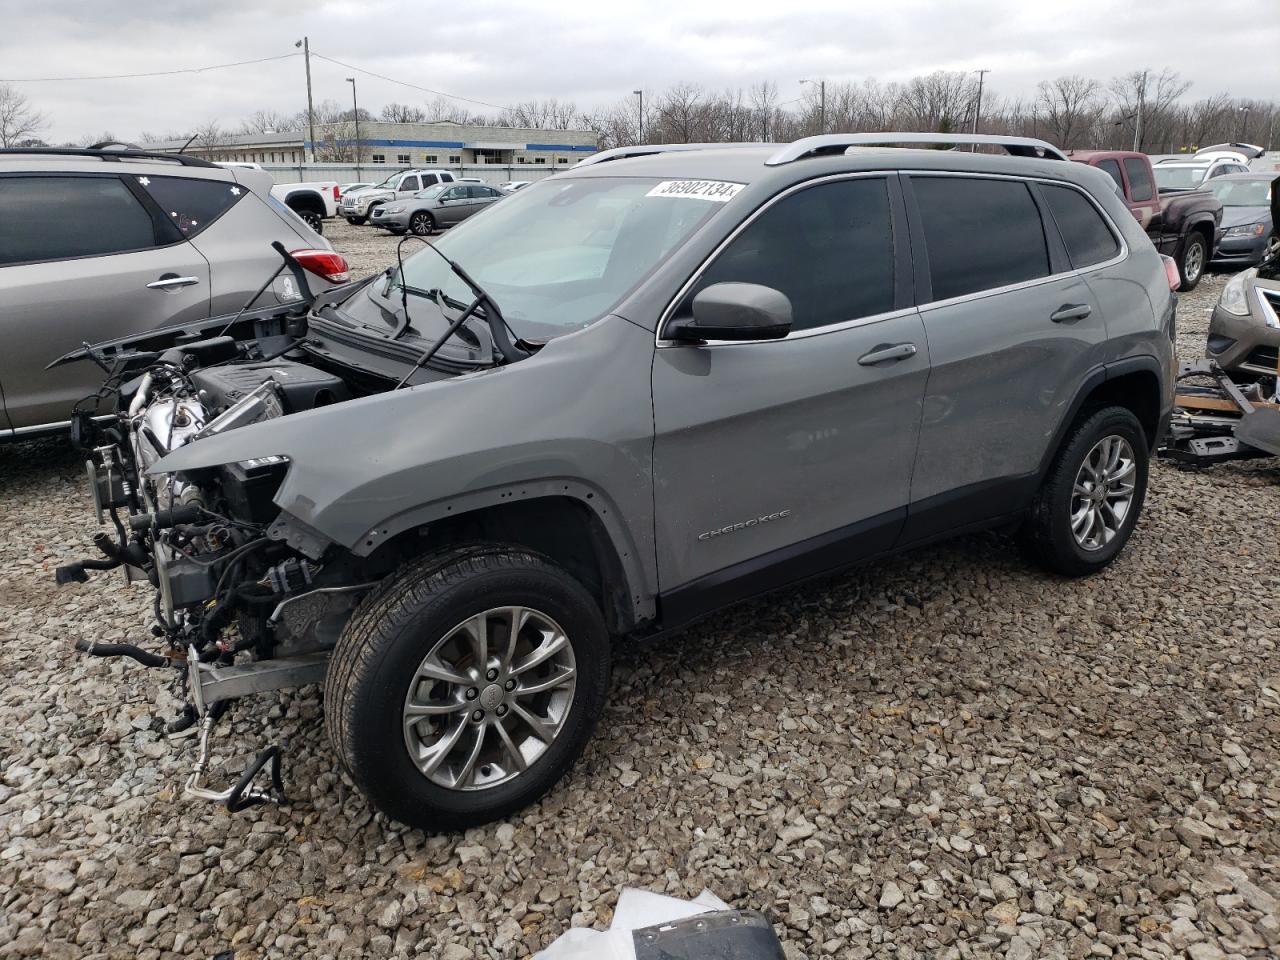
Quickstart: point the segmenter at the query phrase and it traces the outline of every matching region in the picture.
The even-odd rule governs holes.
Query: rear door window
[[[1112,177],[1122,196],[1124,196],[1125,190],[1124,182],[1119,163],[1113,159],[1099,161],[1097,167],[1102,170]]]
[[[1123,162],[1130,185],[1131,191],[1131,199],[1136,202],[1144,202],[1153,199],[1155,195],[1155,187],[1146,161],[1136,158],[1125,158]]]
[[[1092,202],[1078,191],[1069,187],[1041,183],[1040,188],[1065,244],[1073,266],[1078,269],[1109,260],[1119,252],[1119,243]]]
[[[954,177],[912,177],[912,182],[924,229],[932,283],[932,298],[936,301],[1037,279],[1049,275],[1049,261],[1042,220],[1027,185],[1021,181]]]
[[[52,261],[141,250],[176,241],[178,237],[167,224],[154,218],[120,177],[36,176],[0,177],[0,266],[27,262]]]
[[[422,176],[422,180],[423,188],[437,184],[439,181],[439,177],[434,174],[427,174]]]
[[[793,330],[811,329],[891,311],[894,307],[894,250],[892,225],[886,181],[882,177],[848,179],[810,187],[779,200],[748,225],[708,267],[680,309],[683,313],[691,310],[692,296],[713,283],[732,281],[760,284],[778,289],[789,297],[793,311]]]
[[[197,235],[213,223],[250,191],[237,183],[225,181],[149,175],[136,177],[136,181],[156,202],[164,214],[183,236],[189,238]]]

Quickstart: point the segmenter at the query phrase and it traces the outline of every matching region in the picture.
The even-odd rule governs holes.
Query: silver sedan
[[[454,225],[508,195],[497,189],[484,184],[439,184],[420,191],[408,200],[392,202],[373,209],[369,223],[373,226],[385,229],[394,234],[403,234],[410,231],[418,236],[426,236],[440,229]]]

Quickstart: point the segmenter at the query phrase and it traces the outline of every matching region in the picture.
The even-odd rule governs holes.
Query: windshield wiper
[[[471,277],[460,265],[438,249],[435,245],[428,243],[427,247],[443,259],[455,274],[472,290],[476,298],[462,317],[470,316],[483,306],[483,316],[489,327],[492,340],[498,348],[504,362],[514,362],[529,356],[529,351],[525,350],[513,343],[505,320],[499,307],[493,297]],[[434,353],[438,344],[429,352]],[[446,334],[444,339],[452,333],[452,327],[450,333]],[[401,280],[403,287],[403,274]]]

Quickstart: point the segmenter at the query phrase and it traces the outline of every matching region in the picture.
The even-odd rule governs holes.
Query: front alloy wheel
[[[420,236],[428,236],[435,230],[435,222],[433,217],[428,213],[424,211],[418,211],[410,217],[409,227],[413,234]]]
[[[560,780],[586,746],[607,695],[610,654],[607,630],[597,601],[576,579],[541,555],[505,544],[476,544],[425,556],[386,580],[359,604],[331,656],[325,687],[325,718],[329,739],[348,774],[377,808],[395,820],[431,831],[461,830],[503,817],[537,800]]]
[[[451,630],[421,662],[410,683],[403,710],[405,745],[421,773],[435,784],[454,790],[475,790],[495,786],[515,778],[541,757],[561,733],[573,701],[576,678],[574,652],[565,631],[549,615],[525,606],[492,608],[466,620]]]

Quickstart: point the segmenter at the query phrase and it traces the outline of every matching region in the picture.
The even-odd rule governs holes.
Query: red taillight
[[[333,283],[345,283],[349,278],[349,268],[347,262],[340,254],[327,250],[306,249],[291,251],[291,255],[308,271]]]
[[[1165,270],[1166,276],[1170,289],[1175,291],[1181,286],[1181,279],[1176,261],[1172,258],[1166,255],[1160,255]]]
[[[335,202],[340,201],[341,197],[341,193],[339,185],[335,184],[333,188],[333,198]]]

